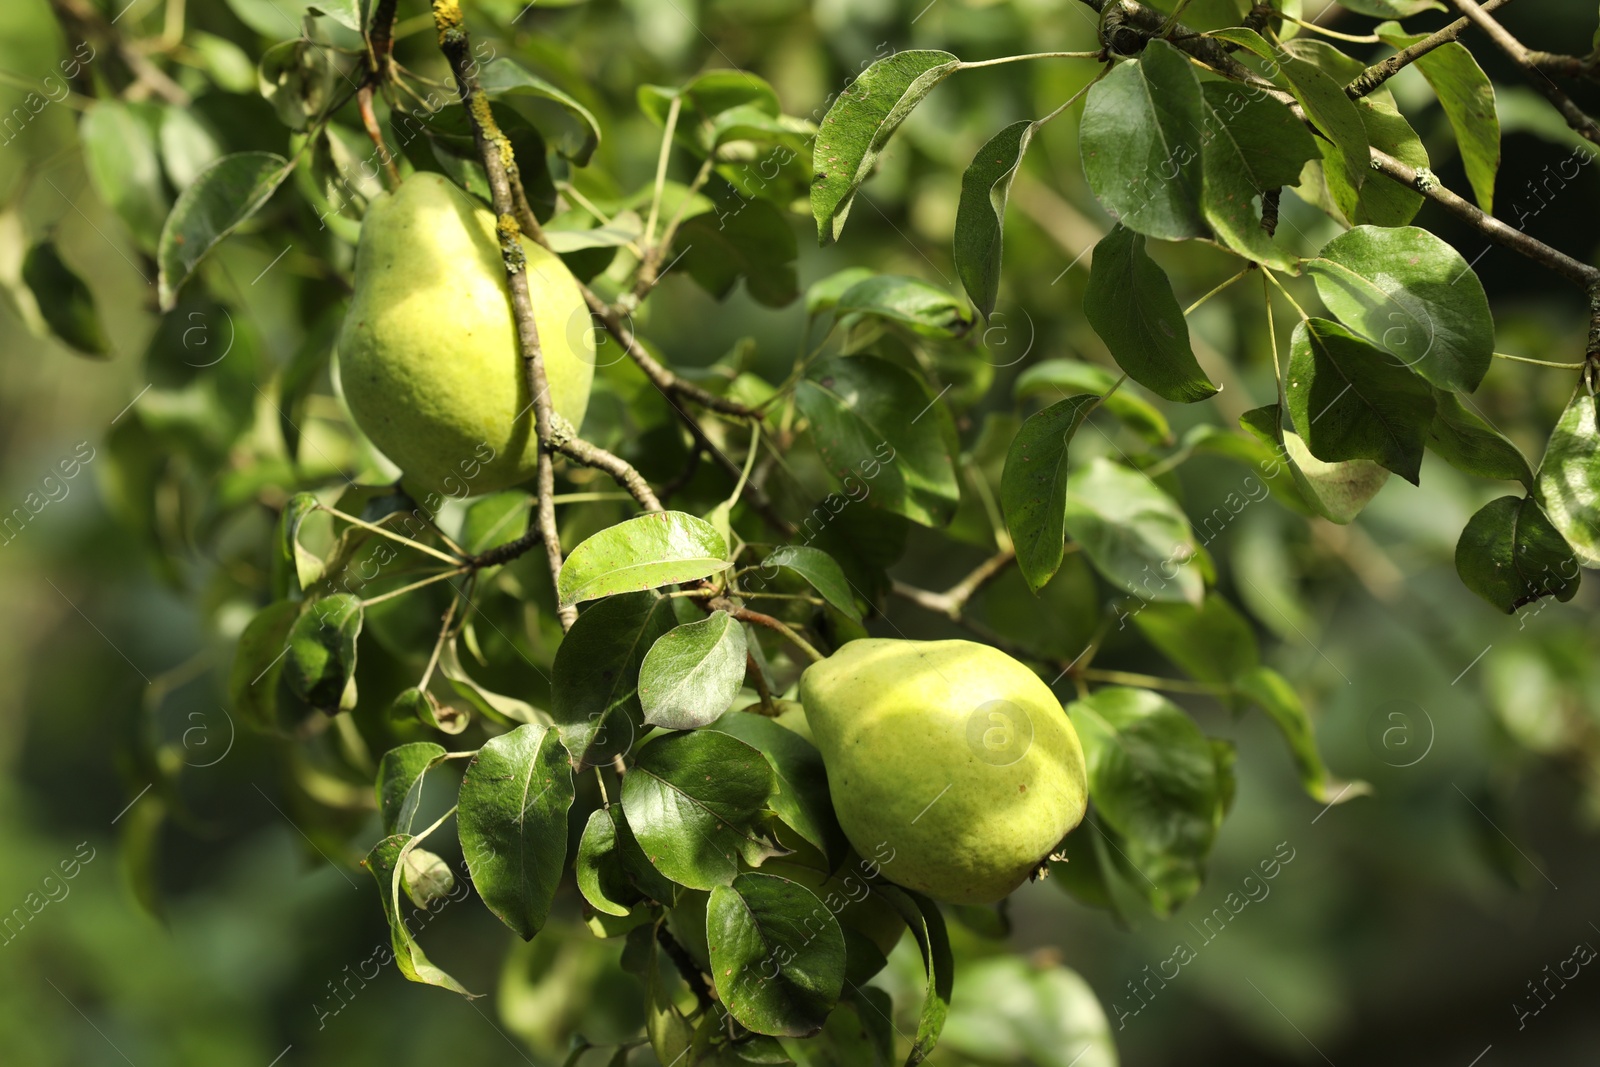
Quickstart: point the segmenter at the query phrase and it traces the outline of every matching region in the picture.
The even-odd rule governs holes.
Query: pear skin
[[[972,642],[861,639],[848,643],[801,675],[800,696],[814,739],[824,759],[832,801],[841,825],[857,853],[877,858],[887,879],[949,903],[986,904],[1001,900],[1024,881],[1083,818],[1087,799],[1085,763],[1076,731],[1049,687],[1024,665],[992,647]]]
[[[343,393],[361,430],[404,474],[406,487],[460,497],[497,491],[529,478],[536,469],[537,441],[493,215],[441,175],[422,171],[373,201],[364,219],[356,257],[354,291],[337,347]],[[523,239],[527,275],[554,411],[576,430],[587,408],[595,361],[590,316],[575,280],[554,253]]]

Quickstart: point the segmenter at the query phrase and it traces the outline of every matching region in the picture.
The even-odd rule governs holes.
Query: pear
[[[538,459],[533,410],[524,382],[520,350],[493,215],[441,175],[422,171],[372,202],[364,219],[356,257],[354,291],[337,346],[343,392],[359,427],[403,472],[406,487],[462,497],[500,490],[532,476]],[[554,411],[577,429],[587,409],[595,359],[589,314],[575,279],[554,254],[524,239],[527,277]]]
[[[832,802],[843,830],[857,852],[878,862],[888,880],[950,903],[983,904],[998,901],[1020,885],[1082,819],[1087,801],[1085,762],[1075,729],[1049,687],[1025,666],[991,646],[961,640],[933,641],[857,639],[803,672],[799,696],[826,768]]]

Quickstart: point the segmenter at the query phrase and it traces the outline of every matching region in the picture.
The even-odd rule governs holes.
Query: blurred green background
[[[470,1002],[362,967],[387,934],[368,881],[331,832],[305,831],[316,798],[287,785],[285,751],[236,729],[222,696],[231,642],[248,616],[225,596],[237,558],[185,540],[197,505],[153,474],[183,458],[126,427],[183,424],[197,395],[153,382],[141,355],[156,325],[153,267],[90,185],[75,135],[77,96],[0,128],[0,264],[11,287],[25,242],[51,232],[95,295],[117,358],[92,363],[32,334],[11,306],[0,311],[0,513],[27,506],[28,520],[0,533],[0,915],[25,915],[0,929],[0,1062],[23,1065],[559,1063],[569,1033],[615,1042],[640,1026],[635,980],[616,969],[617,951],[574,926],[517,947],[482,908],[447,909],[424,938],[431,956],[490,997]],[[1234,722],[1210,701],[1187,702],[1209,733],[1238,741],[1238,802],[1222,830],[1206,888],[1172,919],[1119,922],[1042,883],[1017,894],[1009,943],[961,934],[962,954],[1048,953],[1081,973],[1105,1007],[1124,1064],[1593,1064],[1600,1041],[1600,967],[1548,982],[1581,943],[1600,945],[1600,666],[1597,589],[1505,619],[1460,586],[1451,562],[1456,532],[1495,491],[1429,458],[1420,489],[1393,480],[1355,526],[1307,525],[1269,501],[1253,504],[1209,546],[1270,645],[1270,660],[1308,695],[1330,766],[1377,792],[1324,811],[1302,795],[1277,734],[1259,717]],[[772,81],[789,113],[816,118],[849,75],[891,49],[938,46],[970,60],[1017,52],[1094,47],[1094,16],[1079,0],[723,0],[598,0],[565,8],[488,0],[469,6],[484,33],[590,105],[608,132],[599,159],[627,192],[649,180],[660,136],[633,103],[639,83],[678,84],[699,70],[737,65]],[[841,245],[817,251],[808,218],[796,213],[802,284],[858,262],[958,289],[948,247],[962,168],[1002,124],[1047,112],[1094,74],[1090,63],[1036,63],[963,74],[918,109],[866,188]],[[1007,223],[1007,284],[988,337],[995,408],[1006,408],[1014,375],[1039,358],[1107,358],[1078,310],[1086,274],[1078,258],[1110,224],[1084,188],[1071,113],[1045,129],[1025,162]],[[228,351],[209,384],[269,438],[278,429],[266,397],[249,393],[291,359],[331,294],[307,298],[317,281],[270,212],[221,255],[249,319],[197,322],[197,343]],[[1496,82],[1505,140],[1496,213],[1590,262],[1600,244],[1600,169],[1547,105],[1478,39],[1468,38]],[[1557,361],[1579,359],[1585,318],[1578,294],[1427,206],[1420,218],[1474,262],[1496,308],[1500,350]],[[282,152],[283,132],[260,101],[247,105],[252,59],[269,43],[274,0],[188,0],[186,45],[170,53],[181,84],[231,77],[244,95],[195,101],[197,116]],[[769,378],[786,372],[803,314],[760,308],[741,291],[719,305],[685,279],[669,279],[639,325],[679,366],[707,365],[747,337]],[[1203,366],[1226,391],[1203,410],[1168,411],[1178,426],[1231,420],[1272,393],[1260,291],[1254,280],[1211,302],[1190,320]],[[45,0],[0,4],[0,114],[40,91],[70,52]],[[1039,604],[1011,574],[978,604],[991,626],[1075,654],[1095,620],[1075,609],[1070,565]],[[1482,408],[1533,456],[1568,396],[1569,375],[1501,362],[1478,390]],[[1545,0],[1506,9],[1504,21],[1534,47],[1586,53],[1597,21],[1591,0]],[[1447,185],[1467,188],[1443,116],[1414,70],[1392,83]],[[1234,272],[1229,257],[1198,243],[1158,250],[1187,302]],[[1246,469],[1201,457],[1178,468],[1185,505],[1202,515],[1241,485]],[[1076,1050],[972,1040],[940,1046],[934,1065],[1025,1060],[1067,1066]],[[425,5],[404,0],[399,56],[438,75]],[[913,534],[902,573],[957,578],[984,554],[959,559]],[[159,36],[173,2],[114,0],[102,9],[132,33]],[[327,395],[307,415],[330,464],[358,469]],[[1328,221],[1285,196],[1285,222],[1302,254],[1331,236]],[[894,624],[916,637],[944,634],[928,616],[895,603]],[[1246,889],[1258,896],[1209,937],[1202,919]],[[1144,984],[1181,941],[1194,952],[1175,980]],[[1113,639],[1101,665],[1166,669]],[[1274,856],[1283,863],[1263,895],[1244,881]],[[1231,2],[1198,0],[1186,17],[1219,22]],[[157,750],[180,794],[148,788]],[[1323,23],[1363,34],[1372,20],[1330,14]],[[375,822],[346,828],[357,843],[375,839]],[[224,456],[213,492],[235,492]],[[1406,25],[1430,30],[1445,19],[1431,12]]]

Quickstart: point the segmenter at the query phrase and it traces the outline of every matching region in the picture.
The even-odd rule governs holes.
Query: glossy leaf
[[[705,619],[680,625],[657,639],[645,656],[639,672],[638,693],[646,724],[687,731],[712,722],[730,707],[743,682],[746,671],[747,646],[743,627],[726,612],[718,609]]]
[[[894,275],[872,275],[849,287],[839,296],[835,309],[841,315],[856,313],[900,324],[923,336],[949,338],[965,334],[972,324],[971,313],[965,304],[942,289],[919,279]]]
[[[789,570],[810,584],[830,605],[858,623],[862,618],[852,586],[837,561],[819,549],[803,546],[786,545],[778,548],[767,555],[762,564],[763,572],[772,567],[779,567]]]
[[[1419,135],[1385,93],[1379,92],[1355,101],[1371,148],[1378,149],[1419,171],[1426,171],[1432,162]],[[1354,225],[1371,224],[1386,227],[1408,226],[1420,210],[1425,198],[1413,188],[1388,180],[1370,180],[1361,185],[1356,213],[1348,219]],[[1327,156],[1326,141],[1318,145],[1324,152],[1325,161],[1332,163]]]
[[[723,571],[730,566],[726,541],[709,522],[684,512],[660,512],[639,516],[603,530],[580,543],[565,560],[557,582],[560,604],[569,605],[606,596],[692,581]]]
[[[23,261],[21,275],[33,297],[42,318],[57,338],[81,354],[99,357],[110,356],[111,348],[98,314],[93,296],[86,283],[62,259],[54,241],[46,240],[31,246]]]
[[[1311,798],[1323,804],[1341,803],[1372,792],[1369,784],[1359,781],[1347,782],[1334,778],[1327,769],[1317,748],[1311,721],[1304,704],[1292,685],[1278,672],[1263,666],[1257,666],[1242,673],[1233,680],[1235,692],[1240,698],[1263,711],[1279,729],[1288,745],[1303,787]]]
[[[512,726],[541,720],[539,714],[528,702],[488,689],[473,678],[461,664],[455,641],[446,642],[439,659],[438,669],[455,693],[486,719],[499,724]]]
[[[570,95],[509,59],[503,59],[485,64],[480,74],[480,83],[486,95],[492,98],[508,96],[526,96],[549,100],[564,110],[578,128],[578,135],[563,139],[559,147],[561,154],[580,167],[587,165],[601,138],[601,129],[592,112]]]
[[[167,311],[175,305],[178,292],[189,279],[207,254],[239,226],[255,215],[292,171],[294,164],[271,152],[243,152],[224,157],[205,170],[180,196],[162,226],[158,250],[160,306]]]
[[[1467,47],[1457,42],[1448,42],[1417,58],[1413,64],[1432,87],[1455,135],[1463,166],[1479,207],[1486,213],[1492,213],[1494,186],[1501,156],[1500,130],[1493,85]],[[1377,26],[1375,32],[1387,45],[1400,49],[1421,41],[1427,35],[1406,33],[1393,21]]]
[[[1098,456],[1085,467],[1074,472],[1068,481],[1065,526],[1071,539],[1078,542],[1094,567],[1113,585],[1145,600],[1199,602],[1203,595],[1203,580],[1197,569],[1186,564],[1197,552],[1187,518],[1177,504],[1145,475]]]
[[[1077,394],[1029,416],[1013,439],[1007,454],[1001,482],[1001,508],[1016,551],[1018,565],[1031,590],[1039,591],[1059,569],[1064,553],[1070,444],[1085,417],[1098,404],[1098,396]]]
[[[571,761],[555,730],[536,724],[525,724],[484,744],[468,765],[461,784],[457,817],[462,848],[474,886],[490,911],[526,941],[544,926],[566,861],[567,814],[574,797]]]
[[[796,270],[797,245],[794,233],[780,208],[765,200],[736,200],[736,205],[691,218],[680,227],[674,242],[675,255],[681,256],[681,265],[703,289],[718,299],[725,299],[742,277],[751,298],[768,307],[781,307],[793,301],[799,294]]]
[[[1070,359],[1047,359],[1029,366],[1016,380],[1013,389],[1018,400],[1057,392],[1068,395],[1089,393],[1101,396],[1103,408],[1152,444],[1172,444],[1172,431],[1165,415],[1138,391],[1138,387],[1127,384],[1110,393],[1118,377],[1101,366]]]
[[[1552,433],[1538,472],[1539,495],[1546,515],[1565,538],[1580,562],[1587,567],[1600,567],[1600,401],[1580,384]]]
[[[1201,208],[1203,169],[1198,135],[1204,121],[1199,83],[1188,58],[1165,41],[1152,40],[1136,61],[1121,63],[1089,89],[1080,124],[1080,151],[1090,190],[1110,215],[1130,231],[1170,240],[1208,236]]]
[[[872,892],[891,906],[909,926],[921,952],[926,978],[926,986],[915,1036],[904,1067],[914,1067],[928,1059],[939,1039],[950,1010],[954,973],[954,961],[949,939],[941,913],[933,902],[915,892],[884,883],[874,885]]]
[[[1223,685],[1259,664],[1259,651],[1255,634],[1248,621],[1226,600],[1212,592],[1198,608],[1188,603],[1153,603],[1142,605],[1131,617],[1142,635],[1165,656],[1190,676],[1200,681]]]
[[[355,707],[356,642],[362,628],[363,613],[360,599],[350,594],[337,594],[310,602],[291,628],[284,670],[292,692],[314,708],[331,714]]]
[[[1420,463],[1434,415],[1434,397],[1427,383],[1409,368],[1395,362],[1392,356],[1329,320],[1313,318],[1298,325],[1293,335],[1285,388],[1290,415],[1312,455],[1327,462],[1361,459],[1372,460],[1416,484],[1420,476]]]
[[[644,746],[623,780],[622,801],[628,824],[653,867],[672,881],[690,888],[706,890],[733,882],[740,858],[752,866],[779,852],[760,836],[759,827],[776,779],[768,761],[751,746],[725,733],[703,730],[663,735]]]
[[[734,711],[721,716],[708,728],[734,736],[759,751],[773,769],[776,788],[766,803],[780,820],[831,858],[842,856],[846,846],[831,803],[825,767],[820,753],[811,741],[771,719],[751,711]]]
[[[954,257],[956,268],[969,297],[986,320],[993,310],[998,296],[1003,246],[1003,227],[1007,200],[1012,182],[1038,124],[1025,120],[1008,125],[980,148],[962,176],[962,186],[954,228]]]
[[[902,515],[926,526],[942,526],[953,516],[960,490],[948,445],[949,414],[918,378],[897,365],[872,356],[828,359],[816,365],[796,389],[796,403],[810,425],[812,438],[828,469],[842,484],[847,477],[871,484],[870,504]]]
[[[323,562],[299,544],[299,533],[304,520],[320,506],[313,493],[296,493],[286,504],[277,522],[273,560],[274,588],[277,595],[298,598],[323,576]]]
[[[447,751],[441,746],[430,742],[417,742],[397,746],[384,753],[380,760],[374,786],[381,821],[386,835],[398,833],[410,834],[422,792],[422,786],[426,772],[444,760]]]
[[[1491,501],[1473,515],[1462,532],[1455,551],[1456,569],[1466,587],[1507,614],[1514,614],[1518,608],[1550,595],[1563,602],[1573,599],[1581,580],[1581,569],[1567,541],[1546,516],[1535,499],[1507,496]]]
[[[1390,471],[1366,459],[1329,464],[1312,456],[1300,436],[1282,428],[1282,414],[1279,405],[1274,404],[1244,412],[1240,419],[1240,425],[1274,451],[1271,466],[1262,468],[1274,482],[1281,471],[1286,468],[1302,503],[1311,511],[1338,524],[1349,524],[1388,481]]]
[[[842,91],[820,123],[813,150],[812,212],[818,224],[819,242],[825,245],[838,238],[859,187],[874,170],[879,153],[912,110],[945,78],[960,68],[960,61],[950,53],[934,50],[908,50],[897,52],[872,64]]]
[[[646,591],[610,597],[583,612],[557,649],[552,670],[552,715],[564,742],[581,767],[606,761],[611,755],[628,753],[643,730],[643,713],[638,694],[639,668],[652,645],[675,625],[671,601]]]
[[[1220,800],[1217,770],[1210,743],[1188,716],[1166,699],[1148,690],[1103,688],[1067,707],[1084,749],[1090,791],[1100,820],[1144,854],[1159,855],[1167,869],[1154,882],[1152,903],[1164,914],[1198,889],[1201,870],[1215,835],[1214,813]]]
[[[1084,314],[1129,378],[1167,400],[1189,403],[1206,399],[1219,392],[1198,365],[1191,347],[1185,317],[1164,271],[1146,253],[1144,236],[1117,225],[1096,245],[1083,303]]]
[[[1253,260],[1284,269],[1292,267],[1293,258],[1279,248],[1262,226],[1262,198],[1270,192],[1297,183],[1305,162],[1318,156],[1316,139],[1284,104],[1230,82],[1203,82],[1201,102],[1204,122],[1202,211],[1218,240],[1230,249]]]
[[[1321,298],[1336,317],[1391,353],[1398,361],[1442,389],[1469,391],[1475,389],[1490,365],[1494,343],[1494,324],[1482,285],[1460,253],[1429,231],[1413,227],[1394,228],[1361,226],[1333,239],[1306,265]]]
[[[398,834],[385,837],[368,854],[362,862],[376,880],[383,903],[383,909],[390,928],[391,945],[396,966],[409,981],[442,987],[470,998],[475,996],[450,975],[432,963],[410,933],[400,909],[399,900],[400,879],[396,870],[401,866],[403,850],[415,840],[410,834]]]
[[[580,891],[590,906],[603,913],[618,917],[627,916],[644,895],[632,879],[640,867],[664,888],[656,890],[669,900],[673,889],[644,860],[623,819],[620,805],[592,811],[583,833],[574,863],[575,877]]]
[[[845,979],[845,940],[837,918],[810,890],[791,880],[758,873],[745,873],[711,890],[707,918],[711,971],[719,999],[738,1022],[753,1032],[776,1036],[804,1037],[818,1032],[840,997]]]
[[[1438,389],[1434,391],[1436,405],[1434,418],[1427,443],[1427,447],[1460,471],[1480,477],[1521,482],[1531,490],[1534,485],[1533,472],[1526,459],[1512,442],[1477,414],[1467,409],[1455,393]]]

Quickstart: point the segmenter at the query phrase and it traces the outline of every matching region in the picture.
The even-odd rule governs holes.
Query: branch
[[[965,577],[943,593],[936,593],[907,585],[897,581],[893,583],[893,591],[927,610],[943,614],[960,623],[966,603],[985,585],[996,577],[1016,559],[1014,548],[1001,550],[978,565]]]
[[[50,5],[60,23],[70,36],[75,29],[78,36],[85,39],[93,38],[101,47],[109,48],[128,69],[134,80],[134,86],[142,86],[165,101],[179,107],[188,108],[193,103],[190,95],[140,51],[128,44],[114,26],[85,0],[50,0]]]
[[[1600,123],[1586,113],[1537,66],[1530,51],[1489,14],[1487,5],[1481,5],[1474,0],[1453,0],[1458,9],[1481,30],[1519,66],[1532,84],[1550,100],[1573,130],[1592,142],[1600,145]]]
[[[780,634],[802,651],[811,662],[822,662],[826,657],[788,625],[775,617],[741,607],[726,598],[718,597],[706,601],[707,608],[714,610],[723,610],[736,620],[762,626]]]
[[[1464,16],[1420,41],[1399,51],[1395,55],[1368,67],[1345,87],[1345,92],[1353,99],[1368,95],[1394,75],[1424,55],[1443,45],[1456,41],[1472,23]],[[1491,11],[1504,6],[1512,0],[1486,0],[1482,10]]]
[[[749,419],[759,417],[753,410],[728,398],[718,396],[679,376],[651,356],[626,327],[618,310],[607,303],[586,286],[580,286],[585,299],[593,313],[656,387],[660,391],[668,396],[677,395],[702,407],[736,417]]]

